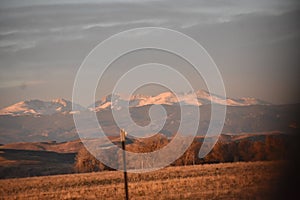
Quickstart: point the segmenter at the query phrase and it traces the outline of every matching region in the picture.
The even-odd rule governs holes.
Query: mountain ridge
[[[176,96],[171,92],[163,92],[157,95],[149,96],[151,95],[146,95],[138,94],[127,97],[121,94],[116,94],[112,95],[112,94],[106,96],[100,100],[89,106],[89,110],[98,112],[99,111],[110,107],[113,109],[118,110],[127,105],[131,107],[139,107],[147,105],[173,105],[177,104],[198,106],[207,105],[212,103],[217,104],[232,106],[239,106],[262,105],[270,105],[270,103],[256,98],[250,97],[245,97],[234,99],[236,98],[227,98],[221,97],[217,95],[211,94],[204,90],[199,90],[195,92],[195,94],[191,92],[187,93],[180,93]]]
[[[217,104],[232,106],[239,106],[262,105],[271,105],[267,102],[256,98],[249,97],[235,98],[223,98],[217,95],[211,94],[204,90],[199,90],[194,93],[191,92],[187,93],[179,93],[177,96],[171,92],[163,92],[157,95],[149,96],[151,95],[136,94],[129,97],[125,95],[121,94],[107,95],[102,98],[86,108],[78,104],[73,103],[76,109],[72,109],[72,102],[68,100],[61,98],[57,98],[50,101],[44,101],[36,99],[23,101],[17,103],[10,106],[4,108],[0,110],[0,115],[9,115],[13,116],[32,115],[36,116],[43,115],[50,115],[58,113],[69,114],[78,114],[82,111],[88,110],[96,112],[110,108],[115,110],[119,110],[124,107],[130,106],[131,107],[140,107],[148,105],[175,105],[179,104],[184,105],[200,106],[207,105],[212,103]]]
[[[18,142],[49,141],[55,141],[59,142],[79,139],[73,119],[73,115],[58,113],[52,115],[39,115],[41,116],[29,115],[14,116],[8,115],[0,115],[0,143],[3,144]],[[292,104],[290,105],[263,105],[241,106],[231,106],[227,107],[226,118],[222,133],[232,133],[236,134],[244,132],[261,132],[278,131],[286,133],[298,131],[300,126],[299,119],[299,104]],[[167,118],[158,118],[154,120],[167,120],[160,132],[169,137],[177,132],[180,122],[180,108],[177,106],[164,105],[167,114]],[[106,135],[111,136],[119,136],[119,128],[114,120],[111,109],[105,109],[96,113],[99,124]],[[130,113],[133,121],[138,125],[142,126],[150,122],[149,111],[151,105],[146,106],[130,108]],[[204,105],[199,107],[201,115],[197,135],[202,136],[206,134],[211,118],[210,113],[211,105]],[[90,129],[89,134],[99,135],[98,129]],[[134,130],[129,130],[133,128],[129,125],[124,128],[134,134]],[[188,118],[187,124],[193,120],[188,114],[184,116]],[[194,109],[193,106],[187,106],[186,109]],[[190,134],[189,130],[182,134]],[[120,116],[122,111],[117,111]],[[122,119],[127,119],[123,117]]]
[[[22,116],[23,115],[36,115],[34,116],[43,115],[50,115],[58,113],[67,114],[75,114],[79,113],[85,109],[81,106],[75,103],[75,110],[72,109],[72,102],[64,99],[62,98],[57,98],[50,101],[44,101],[37,99],[21,101],[10,106],[4,108],[0,110],[0,115]]]

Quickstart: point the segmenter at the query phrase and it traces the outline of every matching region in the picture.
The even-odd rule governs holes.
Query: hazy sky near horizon
[[[0,108],[22,100],[35,99],[49,100],[59,97],[71,99],[74,79],[79,66],[88,53],[99,43],[112,35],[128,29],[149,26],[155,26],[173,29],[186,34],[194,39],[204,46],[216,63],[223,77],[228,97],[254,97],[274,103],[299,103],[298,87],[299,71],[300,18],[300,1],[294,0],[242,0],[238,1],[230,0],[225,1],[213,0],[209,1],[203,0],[115,0],[90,0],[86,1],[72,0],[0,0],[0,102]]]

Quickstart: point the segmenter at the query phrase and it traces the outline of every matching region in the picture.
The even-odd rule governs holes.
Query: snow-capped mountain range
[[[172,92],[164,92],[159,94],[155,96],[139,95],[134,95],[130,97],[126,97],[125,95],[108,95],[100,100],[96,102],[88,108],[91,112],[92,111],[98,112],[102,110],[111,108],[112,109],[118,110],[125,106],[129,104],[130,107],[138,107],[155,104],[158,105],[174,105],[180,103],[183,105],[190,105],[197,106],[206,105],[212,103],[233,106],[265,105],[270,103],[254,98],[241,98],[237,99],[229,98],[224,99],[216,95],[213,95],[204,90],[200,90],[196,92],[197,100],[194,99],[194,95],[191,93],[180,94],[176,97]],[[50,101],[35,100],[23,101],[17,103],[7,107],[0,110],[0,115],[10,115],[14,116],[29,115],[51,115],[56,113],[69,114],[77,114],[87,109],[79,105],[76,105],[76,109],[72,111],[72,102],[61,98]]]
[[[10,115],[14,116],[29,115],[51,115],[56,113],[71,114],[79,113],[80,111],[85,110],[84,108],[78,105],[75,107],[79,108],[74,111],[72,109],[72,102],[69,101],[61,98],[60,98],[50,101],[32,100],[26,101],[22,101],[7,107],[0,110],[0,115]]]
[[[95,104],[90,106],[89,109],[96,112],[100,111],[104,109],[110,108],[118,110],[124,106],[129,104],[130,107],[138,107],[155,104],[158,105],[174,105],[180,103],[183,105],[189,105],[198,106],[205,105],[213,103],[231,106],[238,106],[261,105],[266,105],[270,103],[258,99],[249,97],[236,99],[230,98],[222,98],[216,95],[213,95],[203,90],[199,90],[194,94],[196,94],[197,100],[194,99],[193,93],[177,94],[177,98],[172,92],[164,92],[159,94],[155,96],[139,95],[134,95],[130,97],[126,97],[125,95],[109,95],[105,97],[100,100],[95,102]]]

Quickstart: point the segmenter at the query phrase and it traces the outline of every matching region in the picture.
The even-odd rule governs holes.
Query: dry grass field
[[[139,174],[131,173],[128,174],[129,182],[129,195],[130,199],[268,199],[273,197],[273,192],[277,188],[280,178],[281,169],[285,162],[264,162],[247,162],[216,164],[210,164],[194,166],[174,167],[169,167],[158,171]],[[124,199],[123,175],[122,172],[111,171],[105,172],[78,174],[48,176],[0,180],[0,199]]]

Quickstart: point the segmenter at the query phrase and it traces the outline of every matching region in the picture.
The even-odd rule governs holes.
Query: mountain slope
[[[79,139],[73,120],[73,115],[58,113],[52,115],[41,115],[37,117],[34,115],[14,116],[8,115],[0,115],[0,144],[4,144],[16,142],[51,141],[55,141],[59,142]],[[234,133],[232,134],[245,133],[277,131],[286,133],[289,132],[298,132],[300,125],[300,118],[299,103],[292,105],[264,105],[242,106],[231,106],[227,107],[227,113],[225,122],[222,133]],[[170,136],[177,132],[180,122],[180,110],[179,106],[171,105],[164,105],[167,113],[166,123],[160,132],[165,135]],[[112,115],[112,110],[108,108],[97,112],[97,116],[102,129],[106,135],[119,136],[119,129]],[[139,125],[144,126],[150,122],[149,113],[150,105],[130,108],[132,120]],[[210,105],[204,105],[199,107],[200,111],[200,118],[198,132],[198,136],[205,135],[210,122]],[[189,119],[188,112],[186,113],[187,123],[195,119]],[[98,134],[97,129],[91,130],[91,134]],[[195,109],[195,106],[188,106],[188,109]],[[129,125],[126,130],[133,129]],[[158,118],[154,120],[166,120]],[[188,132],[183,134],[190,134]],[[124,119],[127,118],[120,116]]]
[[[231,98],[223,98],[217,95],[210,94],[206,91],[202,90],[198,90],[195,94],[191,93],[182,93],[177,96],[170,92],[164,92],[155,96],[139,95],[134,95],[129,98],[124,95],[117,94],[113,95],[109,95],[105,97],[100,100],[95,102],[95,104],[89,107],[91,111],[92,110],[97,112],[104,109],[111,108],[115,110],[119,110],[129,104],[130,107],[139,107],[156,104],[157,105],[175,105],[179,103],[183,105],[191,105],[196,106],[207,105],[212,103],[217,104],[232,106],[238,106],[261,105],[269,105],[269,103],[255,98],[241,98],[237,99]],[[196,99],[194,98],[196,94]]]
[[[25,150],[38,151],[49,151],[59,153],[77,153],[83,146],[82,142],[79,140],[72,140],[74,141],[64,142],[58,143],[54,141],[50,142],[26,142],[12,143],[0,146],[0,151],[3,149]]]
[[[27,101],[22,101],[20,102],[0,110],[0,115],[9,115],[13,116],[30,115],[51,115],[56,113],[71,114],[77,113],[83,110],[84,110],[84,108],[78,105],[76,106],[76,110],[72,111],[72,102],[66,100],[61,98],[57,99],[55,99],[51,101],[31,100]]]
[[[266,105],[270,104],[266,102],[255,98],[238,98],[240,99],[226,98],[226,99],[216,95],[211,94],[203,90],[198,90],[195,94],[191,93],[182,93],[177,96],[170,92],[164,92],[154,96],[140,95],[142,94],[135,95],[128,97],[124,95],[108,95],[106,96],[89,107],[89,110],[97,112],[103,110],[110,108],[114,110],[119,110],[129,104],[130,107],[140,107],[148,105],[177,105],[180,103],[181,105],[202,106],[200,105],[218,104],[232,106]],[[72,110],[72,102],[61,98],[50,101],[34,100],[22,101],[7,107],[0,110],[0,115],[9,115],[14,116],[33,115],[37,116],[40,115],[50,115],[59,113],[66,114],[75,114],[86,109],[79,105],[74,104],[76,109]]]

